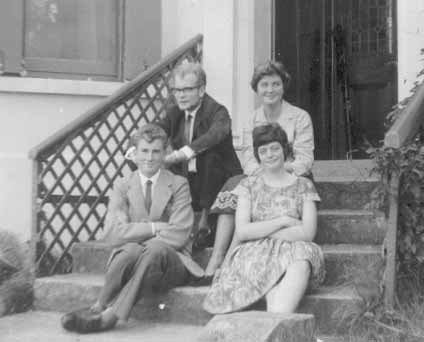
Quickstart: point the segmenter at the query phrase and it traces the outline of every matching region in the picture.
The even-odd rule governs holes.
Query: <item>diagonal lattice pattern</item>
[[[123,176],[129,169],[124,159],[125,150],[130,136],[140,125],[157,120],[162,116],[169,99],[169,82],[174,66],[186,60],[202,61],[202,37],[198,36],[155,65],[113,95],[102,105],[87,113],[81,123],[64,135],[59,135],[49,141],[33,153],[37,171],[35,189],[36,196],[34,206],[36,227],[32,230],[37,234],[36,239],[42,242],[42,248],[37,254],[36,264],[40,275],[69,272],[71,268],[70,248],[74,242],[93,240],[102,226],[106,211],[108,199],[108,192],[117,178]]]

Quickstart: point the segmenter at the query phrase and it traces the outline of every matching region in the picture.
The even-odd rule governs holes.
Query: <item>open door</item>
[[[397,84],[395,26],[395,0],[274,0],[274,58],[284,62],[292,76],[292,83],[286,94],[288,100],[308,111],[311,115],[315,128],[316,159],[331,159],[360,158],[366,157],[364,150],[368,144],[375,144],[384,138],[384,118],[397,101]]]

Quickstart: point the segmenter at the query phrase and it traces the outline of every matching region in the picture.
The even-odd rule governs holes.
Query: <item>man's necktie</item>
[[[190,130],[191,126],[192,116],[191,114],[188,114],[185,119],[184,133],[185,143],[186,145],[190,144]]]
[[[190,131],[192,119],[192,115],[190,114],[188,114],[185,118],[184,132],[184,136],[185,142],[184,140],[185,145],[189,145],[190,143]],[[182,164],[182,167],[183,175],[186,176],[188,175],[188,161],[184,161]]]
[[[151,180],[147,180],[145,184],[145,206],[148,213],[150,213],[150,210],[152,202],[152,182]]]

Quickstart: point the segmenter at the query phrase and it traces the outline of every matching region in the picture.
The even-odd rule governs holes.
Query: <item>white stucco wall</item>
[[[243,123],[252,112],[254,96],[249,87],[249,82],[253,66],[254,54],[254,4],[256,0],[162,0],[163,19],[162,24],[162,51],[165,55],[197,34],[201,32],[204,36],[203,64],[208,77],[207,86],[207,92],[227,107],[233,120],[233,133],[236,139],[241,135]]]
[[[203,50],[203,63],[207,76],[207,92],[228,108],[231,114],[233,107],[233,68],[234,58],[233,54],[234,40],[234,1],[230,0],[162,0],[162,54],[166,55],[185,42],[200,32],[204,35]]]
[[[413,86],[417,78],[417,74],[424,68],[424,56],[420,52],[424,47],[424,0],[400,0],[398,3],[398,93],[399,101],[410,94],[410,90]]]
[[[17,233],[22,240],[30,239],[31,229],[31,161],[28,157],[28,151],[91,107],[118,87],[120,83],[91,82],[30,79],[20,79],[5,77],[0,77],[0,138],[0,227]]]

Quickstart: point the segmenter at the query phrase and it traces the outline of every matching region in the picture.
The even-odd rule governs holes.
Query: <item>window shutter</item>
[[[125,39],[123,67],[125,79],[132,79],[142,72],[148,67],[157,62],[161,56],[161,1],[155,0],[127,0],[125,3]]]
[[[24,18],[24,0],[0,0],[0,61],[3,65],[1,70],[6,73],[20,73],[23,69],[21,63],[23,56],[23,34],[24,24],[23,26]]]

